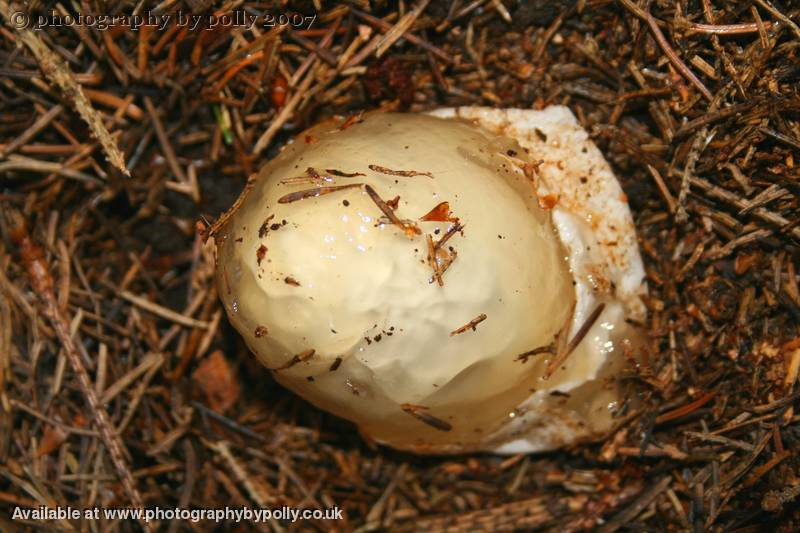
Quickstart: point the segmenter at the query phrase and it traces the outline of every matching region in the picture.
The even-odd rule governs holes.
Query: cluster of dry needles
[[[800,528],[800,384],[800,294],[797,269],[800,234],[800,6],[788,0],[643,2],[634,0],[472,0],[256,2],[191,0],[37,3],[31,17],[76,13],[173,15],[163,29],[152,26],[54,24],[42,30],[19,28],[21,2],[0,0],[0,372],[0,531],[15,531],[28,525],[68,531],[211,530],[234,524],[30,522],[10,518],[16,507],[340,507],[347,518],[338,522],[239,524],[240,530],[439,531],[511,530],[796,531]],[[569,105],[616,170],[633,210],[649,281],[647,332],[649,356],[623,376],[642,396],[641,407],[607,440],[541,456],[419,458],[362,442],[352,425],[318,411],[274,384],[227,324],[216,294],[207,224],[230,206],[261,163],[306,126],[338,114],[347,128],[367,109],[426,110],[437,106],[475,105],[539,108],[552,104]],[[243,10],[252,16],[294,14],[311,24],[187,27],[175,14],[221,15]],[[408,414],[447,430],[421,406],[405,405]],[[350,176],[350,169],[328,169],[326,175]],[[320,169],[302,179],[324,180]],[[480,327],[480,316],[463,330]]]

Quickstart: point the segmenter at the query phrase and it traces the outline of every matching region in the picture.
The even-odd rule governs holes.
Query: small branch
[[[759,5],[766,10],[776,18],[789,27],[796,36],[800,39],[800,27],[787,16],[774,7],[768,0],[753,0]]]
[[[407,31],[402,37],[405,40],[422,48],[431,53],[446,63],[450,64],[454,64],[455,60],[447,53],[431,44],[425,39],[418,37],[414,34]],[[389,30],[392,26],[388,22],[369,14],[354,7],[350,7],[350,11],[357,17],[362,19],[370,25],[376,27],[385,32]]]
[[[10,143],[0,150],[0,158],[4,158],[17,149],[23,146],[51,123],[63,110],[63,106],[59,104],[53,107],[37,119],[24,133],[20,135]]]
[[[686,211],[686,203],[689,192],[691,178],[693,177],[695,165],[702,151],[707,135],[707,128],[703,128],[695,137],[692,143],[685,167],[683,173],[675,212],[674,213],[677,223],[685,223],[688,219],[688,215]]]
[[[113,429],[110,419],[93,386],[70,331],[70,322],[59,306],[55,294],[54,281],[45,260],[44,252],[30,237],[24,220],[18,211],[9,209],[6,213],[11,241],[17,246],[23,263],[29,276],[32,287],[44,303],[44,313],[51,323],[74,372],[81,390],[94,417],[96,425],[132,506],[139,509],[143,508],[143,502],[125,458],[124,445],[120,437]],[[142,526],[145,531],[151,531],[150,525],[142,521]]]
[[[641,494],[630,506],[617,514],[602,527],[598,530],[603,533],[612,533],[625,525],[630,523],[646,508],[671,484],[672,480],[671,476],[666,476]]]
[[[290,119],[296,108],[316,77],[318,65],[318,61],[309,70],[300,84],[295,90],[293,95],[272,121],[267,129],[257,141],[252,151],[253,156],[260,154],[266,148],[283,125]]]
[[[673,49],[660,29],[654,17],[648,12],[640,8],[630,0],[619,0],[627,9],[646,22],[650,28],[655,39],[662,49],[667,57],[676,69],[703,94],[704,97],[710,101],[713,101],[713,95],[697,77],[678,56]]]
[[[116,142],[106,128],[100,115],[93,107],[91,103],[84,93],[81,86],[76,80],[69,67],[63,59],[51,51],[45,43],[32,31],[26,28],[17,28],[10,23],[13,14],[20,10],[11,7],[6,0],[0,0],[0,9],[5,17],[6,24],[16,30],[21,42],[29,48],[36,59],[42,71],[52,84],[58,86],[61,90],[75,105],[78,112],[87,124],[104,149],[108,161],[126,175],[130,176],[124,160],[124,156],[117,146]]]
[[[696,33],[700,33],[716,35],[736,35],[752,33],[757,33],[759,30],[757,23],[745,23],[720,25],[697,23],[688,23],[686,27],[689,32]],[[771,27],[770,23],[763,26],[767,28]]]
[[[450,332],[450,336],[452,336],[463,333],[469,330],[475,331],[478,324],[487,319],[487,315],[482,313],[475,318],[471,320],[466,324]]]
[[[208,329],[208,323],[183,315],[172,310],[150,301],[145,298],[138,296],[127,291],[124,291],[119,294],[124,299],[137,306],[165,319],[184,326],[202,329]]]
[[[548,364],[543,377],[545,379],[549,379],[552,375],[566,360],[569,356],[582,341],[601,314],[605,307],[605,303],[600,303],[587,318],[572,338],[561,352]]]
[[[403,36],[421,14],[427,6],[430,0],[421,0],[419,4],[401,18],[396,25],[386,32],[376,48],[375,56],[379,58],[398,40]]]
[[[177,160],[176,155],[154,105],[149,97],[145,96],[144,100],[147,111],[150,116],[152,125],[155,131],[165,157],[171,169],[176,177],[183,183],[188,183],[187,177]]]

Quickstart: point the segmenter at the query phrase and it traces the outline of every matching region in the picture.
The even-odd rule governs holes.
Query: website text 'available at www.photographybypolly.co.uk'
[[[16,507],[12,513],[11,520],[40,521],[73,520],[85,519],[90,520],[133,520],[146,522],[180,520],[195,522],[205,521],[222,522],[251,522],[260,523],[275,520],[292,523],[302,520],[340,520],[344,518],[342,509],[336,507],[325,509],[299,509],[286,506],[275,508],[226,507],[215,509],[202,509],[166,508],[158,507],[141,509],[129,508],[109,508],[93,507],[84,509],[69,507],[50,507],[42,506],[37,508]]]

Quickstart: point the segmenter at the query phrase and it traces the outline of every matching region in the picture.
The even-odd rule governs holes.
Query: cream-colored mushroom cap
[[[564,240],[564,233],[579,234],[570,220],[554,220],[551,200],[539,198],[536,180],[541,158],[511,138],[465,120],[417,114],[371,113],[357,121],[327,121],[303,133],[260,171],[216,233],[218,285],[230,321],[277,380],[317,406],[355,422],[364,434],[391,446],[420,452],[441,453],[489,449],[511,452],[547,449],[609,428],[611,424],[608,404],[619,400],[616,384],[608,379],[621,365],[612,362],[614,322],[622,326],[626,307],[606,288],[591,288],[576,272],[574,240]],[[586,339],[556,368],[552,361],[584,325]],[[526,424],[518,424],[528,410],[538,413]],[[582,393],[575,398],[558,387]]]

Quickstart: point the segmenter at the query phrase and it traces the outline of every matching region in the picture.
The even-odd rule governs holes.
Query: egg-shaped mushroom
[[[617,377],[637,335],[625,318],[642,319],[643,273],[630,214],[618,183],[598,151],[565,107],[543,112],[466,108],[427,114],[370,113],[356,119],[325,121],[301,134],[260,171],[216,229],[218,289],[230,321],[276,380],[317,406],[356,423],[363,434],[392,447],[423,453],[447,453],[483,450],[511,453],[546,450],[605,433],[614,425],[614,412],[624,400]]]

